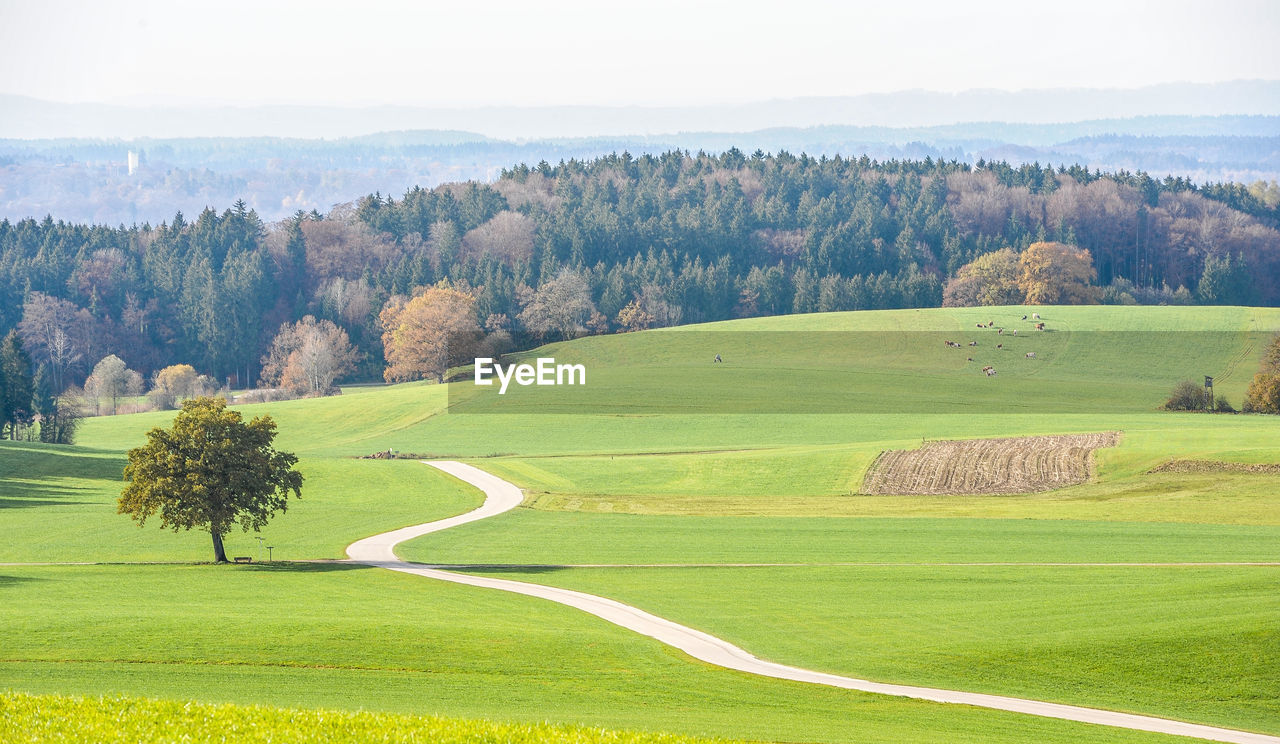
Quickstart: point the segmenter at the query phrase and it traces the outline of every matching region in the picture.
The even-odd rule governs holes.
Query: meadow
[[[10,694],[0,696],[0,739],[33,743],[58,742],[65,744],[143,744],[181,740],[191,742],[220,742],[229,739],[246,744],[283,744],[322,741],[339,743],[420,742],[455,744],[482,741],[500,741],[524,744],[559,742],[626,744],[709,744],[709,740],[669,735],[641,734],[598,729],[540,724],[497,724],[492,722],[330,710],[288,709],[265,706],[216,705],[122,697],[91,698]],[[66,726],[55,730],[47,725],[50,719],[66,722]]]
[[[350,388],[342,396],[237,407],[248,417],[268,412],[279,424],[278,446],[299,453],[305,493],[262,532],[281,564],[209,567],[208,535],[138,527],[114,510],[126,451],[173,415],[161,412],[89,419],[75,447],[0,443],[0,562],[105,562],[119,565],[0,566],[2,651],[0,689],[89,695],[120,693],[165,698],[566,723],[771,741],[1144,741],[1161,737],[974,709],[806,687],[718,670],[565,607],[338,564],[295,561],[340,558],[346,544],[369,534],[466,511],[481,500],[475,490],[415,461],[354,459],[382,450],[470,462],[526,488],[525,509],[402,545],[402,557],[601,593],[719,635],[765,658],[871,679],[1028,696],[1280,734],[1275,669],[1280,668],[1280,606],[1272,594],[1277,566],[1151,566],[1091,564],[1280,562],[1280,493],[1273,475],[1238,473],[1151,473],[1174,458],[1280,463],[1280,422],[1271,417],[1157,412],[1175,382],[1213,374],[1219,392],[1238,404],[1265,339],[1280,328],[1280,311],[1243,308],[998,308],[895,311],[771,318],[578,340],[519,355],[582,362],[590,369],[587,388],[523,388],[500,398],[465,381]],[[992,496],[871,496],[859,492],[864,472],[881,450],[912,448],[924,440],[1121,431],[1119,446],[1096,451],[1094,480],[1045,493]],[[253,534],[229,534],[228,554],[259,555]],[[1051,331],[1024,331],[1020,315],[1041,312]],[[1016,341],[975,324],[1020,328]],[[994,358],[1001,374],[988,379],[976,369]],[[945,349],[943,337],[980,346]]]
[[[443,715],[511,722],[553,722],[767,741],[890,742],[919,737],[965,741],[1018,742],[1031,735],[1042,741],[1161,741],[1161,737],[1014,715],[765,680],[696,663],[665,647],[568,608],[496,592],[483,592],[374,569],[336,564],[265,564],[246,566],[56,566],[0,568],[0,592],[5,598],[5,659],[0,662],[0,686],[32,693],[94,695],[105,693],[229,703]]]

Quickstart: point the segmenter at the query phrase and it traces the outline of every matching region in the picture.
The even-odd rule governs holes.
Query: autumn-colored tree
[[[147,445],[130,450],[123,477],[128,481],[118,501],[118,513],[129,515],[143,527],[147,518],[159,512],[162,528],[175,530],[205,527],[211,534],[216,562],[226,562],[222,538],[237,521],[245,531],[258,531],[274,513],[286,511],[290,492],[300,498],[303,476],[293,469],[298,457],[272,448],[276,425],[270,416],[259,416],[245,424],[239,412],[227,409],[225,399],[201,397],[185,401],[170,429],[154,428],[147,433]]]
[[[1251,382],[1247,391],[1244,408],[1245,412],[1280,414],[1280,374],[1257,373]]]
[[[481,331],[474,310],[475,300],[472,295],[442,283],[419,291],[414,297],[407,299],[400,297],[390,299],[378,317],[383,327],[384,354],[388,364],[383,377],[390,382],[415,380],[430,377],[442,382],[449,367],[462,362],[476,349],[481,337]]]
[[[1271,374],[1280,374],[1280,333],[1272,338],[1263,354],[1261,365],[1261,372]]]
[[[1020,275],[1018,285],[1025,295],[1025,303],[1030,304],[1097,304],[1101,296],[1100,289],[1091,284],[1098,276],[1088,249],[1080,249],[1057,242],[1038,242],[1030,245],[1022,254],[1019,260]]]
[[[152,389],[148,392],[148,396],[157,408],[164,410],[171,409],[179,402],[196,394],[196,386],[198,375],[195,369],[189,364],[178,364],[166,367],[156,372],[153,376]]]
[[[519,319],[528,330],[541,337],[556,335],[563,339],[572,339],[585,333],[596,307],[591,299],[590,287],[585,276],[580,272],[564,268],[552,279],[546,282],[535,291],[525,286],[517,292],[522,308]]]
[[[1253,378],[1246,393],[1244,408],[1245,412],[1280,414],[1280,333],[1273,338],[1264,352],[1260,370]]]
[[[360,354],[353,348],[345,331],[328,320],[318,320],[309,315],[296,323],[284,323],[274,339],[270,351],[262,360],[263,368],[261,377],[264,384],[285,389],[295,395],[310,395],[323,394],[331,390],[334,380],[353,371]]]
[[[644,330],[652,327],[654,321],[653,316],[644,309],[638,300],[634,299],[618,312],[617,321],[623,331],[635,331]]]
[[[1023,303],[1024,293],[1019,285],[1020,271],[1018,255],[1009,247],[980,256],[970,263],[960,268],[944,289],[943,306],[950,307],[1014,305]]]

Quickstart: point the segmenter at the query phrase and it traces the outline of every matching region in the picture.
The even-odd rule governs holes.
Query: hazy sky
[[[1206,0],[1032,2],[889,0],[858,2],[795,0],[774,3],[673,1],[535,0],[379,1],[241,2],[0,0],[0,92],[64,101],[381,104],[689,104],[921,89],[955,91],[975,88],[1132,87],[1161,82],[1280,78],[1280,3],[1273,0]]]

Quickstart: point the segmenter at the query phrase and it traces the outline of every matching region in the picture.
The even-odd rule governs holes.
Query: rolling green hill
[[[379,450],[466,459],[527,489],[526,509],[404,545],[408,558],[453,563],[518,564],[503,573],[610,595],[715,633],[772,659],[872,678],[1023,695],[1280,733],[1274,688],[1280,620],[1267,565],[1180,568],[1007,566],[931,568],[931,564],[1280,562],[1280,492],[1273,476],[1242,473],[1151,473],[1170,458],[1280,463],[1280,420],[1274,417],[1166,413],[1156,410],[1175,381],[1214,375],[1220,392],[1237,405],[1267,338],[1280,329],[1280,310],[1240,308],[1048,307],[868,312],[758,319],[576,340],[515,356],[586,364],[587,387],[525,388],[499,396],[468,381],[352,388],[339,397],[239,406],[245,417],[268,413],[279,422],[279,447],[299,453],[305,494],[262,532],[280,560],[340,558],[344,545],[369,534],[468,510],[480,501],[474,490],[416,462],[354,459]],[[261,567],[135,564],[208,560],[208,536],[140,528],[114,511],[126,452],[172,412],[87,419],[76,447],[0,442],[0,562],[120,562],[118,566],[0,566],[1,633],[12,639],[0,661],[0,689],[85,694],[112,693],[572,723],[785,741],[1002,740],[1145,740],[1157,737],[770,682],[701,667],[664,648],[563,608],[372,571],[296,562]],[[870,496],[859,493],[863,473],[882,449],[916,447],[922,440],[1092,432],[1122,431],[1119,447],[1097,451],[1094,479],[1059,491],[1005,496]],[[259,555],[253,534],[232,533],[228,554]],[[1020,316],[1040,312],[1049,330],[1036,333]],[[1110,587],[1093,602],[1077,601],[1091,584]],[[742,569],[727,564],[755,562],[788,565]]]

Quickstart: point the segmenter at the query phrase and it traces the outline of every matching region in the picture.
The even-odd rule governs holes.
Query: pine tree
[[[0,344],[0,367],[3,371],[3,386],[0,390],[0,434],[7,426],[8,437],[13,440],[18,439],[21,428],[31,420],[31,411],[33,399],[33,383],[30,357],[24,351],[20,337],[15,330],[11,330]]]

